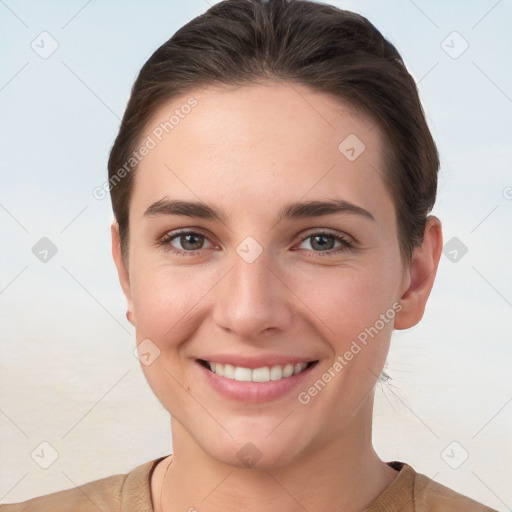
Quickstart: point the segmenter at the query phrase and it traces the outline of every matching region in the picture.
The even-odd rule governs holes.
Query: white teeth
[[[207,362],[212,372],[229,379],[244,382],[266,382],[279,380],[302,372],[306,368],[307,363],[288,364],[284,366],[276,365],[269,367],[264,367],[252,369],[241,367],[236,367],[230,364],[226,364]]]
[[[270,380],[278,380],[282,378],[283,376],[283,369],[280,367],[282,366],[273,366],[270,370]]]
[[[220,365],[220,363],[217,363],[217,366],[223,366],[223,376],[230,379],[234,379],[235,377],[235,368],[234,366],[230,364]]]
[[[252,379],[252,370],[247,368],[240,367],[236,367],[235,369],[234,376],[234,380],[241,381],[251,381]]]
[[[271,380],[270,377],[270,371],[269,367],[263,367],[261,368],[253,369],[251,373],[252,373],[252,379],[250,379],[254,382],[267,382]]]
[[[290,364],[289,364],[285,366],[283,370],[283,377],[288,377],[294,374],[294,365]]]

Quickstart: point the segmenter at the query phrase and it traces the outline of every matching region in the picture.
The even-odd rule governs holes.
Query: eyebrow
[[[374,221],[376,220],[371,213],[359,206],[353,204],[344,200],[338,200],[323,201],[292,202],[284,206],[279,212],[274,222],[277,224],[284,219],[293,219],[319,217],[324,215],[343,214],[353,214],[360,215]],[[149,206],[143,216],[184,216],[215,220],[220,221],[224,223],[228,221],[229,217],[223,210],[218,210],[200,201],[193,201],[171,200],[164,198]]]

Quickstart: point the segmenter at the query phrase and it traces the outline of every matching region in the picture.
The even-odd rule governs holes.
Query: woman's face
[[[142,367],[152,389],[188,441],[217,460],[236,465],[276,466],[340,442],[349,451],[368,443],[375,384],[383,368],[395,320],[401,308],[399,302],[411,279],[400,258],[394,205],[383,181],[383,139],[377,126],[330,96],[300,86],[271,83],[231,88],[207,88],[173,100],[154,115],[142,140],[149,149],[137,168],[130,207],[128,268],[117,263],[141,350]],[[227,376],[214,373],[200,361],[229,364],[240,369],[222,366]],[[294,376],[286,376],[297,363],[317,362]],[[337,208],[292,206],[312,202],[338,203]],[[200,203],[203,208],[177,207],[174,201]]]

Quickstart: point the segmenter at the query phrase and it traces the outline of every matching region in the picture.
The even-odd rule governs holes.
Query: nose
[[[251,264],[237,253],[234,254],[232,268],[218,286],[214,309],[214,322],[220,328],[241,339],[249,341],[256,341],[264,336],[281,331],[286,331],[291,325],[293,314],[292,302],[294,297],[291,283],[287,283],[286,272],[263,251]]]

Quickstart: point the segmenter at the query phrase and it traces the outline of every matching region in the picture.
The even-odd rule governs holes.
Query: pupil
[[[325,242],[326,239],[331,238],[330,235],[318,235],[313,237],[315,241],[316,244],[318,242],[316,241],[322,239],[324,240],[323,244],[321,241],[319,245],[319,247],[325,249],[327,244],[328,245],[330,246],[326,248],[328,249],[332,248],[328,242]]]
[[[195,245],[194,244],[193,240],[192,242],[189,240],[194,238],[198,239],[197,235],[191,234],[184,234],[182,238],[182,244],[183,242],[183,237],[185,241],[184,245],[183,243],[184,247],[186,247],[186,244],[190,243],[193,245]],[[198,247],[187,247],[194,249]],[[196,244],[199,242],[195,242]]]

